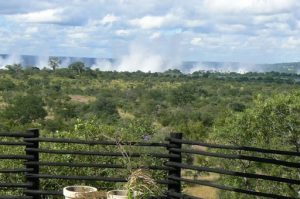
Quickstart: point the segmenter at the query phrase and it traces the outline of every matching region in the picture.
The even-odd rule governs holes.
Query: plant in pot
[[[123,187],[123,189],[117,190],[112,190],[107,192],[107,199],[139,199],[148,198],[151,196],[158,196],[161,191],[160,189],[153,178],[149,170],[145,169],[142,169],[132,165],[132,162],[130,157],[121,142],[117,141],[117,145],[123,157],[122,159],[124,163],[124,165],[126,165],[127,172],[129,173],[129,177],[127,178],[127,182]],[[141,160],[137,163],[138,164],[145,161]]]
[[[131,174],[128,179],[128,181],[125,185],[124,188],[126,189],[122,190],[113,190],[108,192],[107,194],[107,198],[110,199],[137,199],[148,198],[148,197],[157,195],[160,191],[159,192],[159,188],[149,172],[150,171],[148,171],[144,169],[135,169]]]
[[[136,199],[145,198],[149,196],[153,196],[157,195],[161,192],[159,187],[155,183],[149,170],[145,169],[139,169],[141,164],[145,164],[146,157],[142,156],[138,162],[136,158],[131,161],[130,153],[126,151],[132,151],[132,149],[126,149],[131,145],[127,146],[122,144],[123,140],[136,140],[138,136],[130,134],[130,136],[133,136],[133,139],[125,137],[128,135],[127,133],[117,131],[113,132],[108,132],[112,134],[107,135],[102,132],[96,135],[95,136],[94,132],[97,132],[97,126],[92,121],[87,123],[80,123],[74,128],[84,131],[93,132],[93,137],[95,139],[103,139],[112,141],[116,143],[118,150],[122,154],[121,158],[115,161],[121,161],[125,167],[125,170],[120,173],[124,176],[126,176],[127,182],[121,189],[117,190],[113,190],[108,192],[104,194],[100,191],[87,194],[79,193],[77,198],[84,199],[104,198],[113,199]],[[113,171],[114,174],[119,175],[121,174],[115,172],[117,171]],[[116,150],[115,149],[106,148],[106,150]],[[143,139],[148,142],[148,139]]]

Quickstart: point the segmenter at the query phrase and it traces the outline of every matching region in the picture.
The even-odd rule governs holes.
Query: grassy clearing
[[[74,95],[69,95],[69,98],[70,96],[72,102],[81,103],[88,104],[95,101],[96,99],[96,97],[92,96],[75,95]]]

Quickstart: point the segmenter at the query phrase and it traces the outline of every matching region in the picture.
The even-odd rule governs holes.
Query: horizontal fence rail
[[[15,189],[20,190],[24,194],[20,196],[0,196],[0,199],[4,198],[29,199],[38,199],[49,196],[57,197],[62,196],[62,190],[42,190],[47,188],[40,186],[48,180],[58,180],[68,182],[94,182],[117,183],[124,183],[128,181],[125,177],[109,176],[104,176],[97,174],[90,176],[82,174],[63,173],[63,175],[52,173],[51,169],[59,167],[66,167],[72,169],[80,169],[91,168],[89,169],[117,170],[121,173],[128,167],[121,163],[115,163],[109,162],[97,163],[73,161],[65,162],[57,160],[51,161],[41,158],[44,154],[53,157],[59,156],[78,157],[84,156],[93,157],[109,157],[117,159],[125,155],[121,152],[110,151],[115,147],[124,146],[142,147],[147,152],[129,152],[128,155],[133,158],[137,158],[145,156],[155,159],[160,160],[160,164],[154,165],[143,165],[133,166],[132,169],[137,169],[139,168],[162,172],[165,175],[156,180],[159,186],[165,186],[166,192],[160,198],[174,198],[201,199],[201,196],[192,196],[182,192],[182,184],[206,186],[215,188],[220,190],[249,195],[261,198],[292,199],[293,197],[280,195],[272,193],[267,193],[219,184],[217,181],[211,181],[196,179],[192,179],[182,176],[183,171],[207,172],[212,173],[239,178],[265,180],[271,182],[284,183],[290,186],[295,185],[300,186],[300,179],[291,179],[286,176],[274,176],[244,171],[237,171],[220,168],[219,165],[211,166],[195,165],[184,162],[183,156],[199,156],[227,159],[234,161],[243,161],[256,162],[262,164],[276,165],[283,169],[300,169],[300,163],[291,161],[290,157],[296,158],[300,157],[300,152],[266,149],[256,147],[210,144],[198,141],[184,140],[181,133],[171,133],[165,142],[159,142],[155,143],[147,142],[130,142],[95,140],[90,140],[63,138],[56,138],[40,137],[38,129],[31,129],[24,133],[0,133],[0,138],[10,138],[8,142],[6,139],[0,141],[0,145],[7,147],[25,147],[21,154],[0,154],[0,161],[20,161],[24,167],[8,168],[0,168],[0,175],[19,175],[21,179],[25,177],[25,181],[11,182],[7,183],[3,182],[0,183],[0,189]],[[40,146],[41,143],[52,143],[72,145],[77,146],[81,145],[96,146],[110,146],[109,151],[96,149],[89,148],[84,150],[61,150],[51,147]],[[192,145],[206,147],[210,149],[222,149],[222,152],[217,152],[206,150],[194,149]],[[268,155],[278,155],[287,156],[288,161],[284,160],[270,158]],[[258,153],[257,156],[251,155],[244,155],[239,152],[245,152]],[[150,148],[156,149],[155,152],[151,152]],[[232,153],[239,150],[238,154]],[[267,157],[261,157],[264,153]]]
[[[270,154],[285,155],[292,156],[296,156],[300,157],[300,152],[288,151],[275,150],[258,148],[254,147],[242,146],[224,145],[213,144],[196,141],[185,140],[173,138],[169,138],[166,140],[169,140],[175,143],[179,143],[189,145],[196,145],[211,148],[223,149],[236,150],[246,151],[253,152],[257,152]]]
[[[15,133],[0,133],[0,137],[5,137],[20,138],[29,138],[33,136],[33,135],[30,131],[27,133],[17,133],[19,132]]]
[[[0,199],[32,199],[32,197],[28,196],[0,196]]]
[[[34,157],[30,155],[0,155],[0,159],[17,160],[32,160]]]
[[[272,164],[289,167],[294,168],[300,168],[300,163],[294,162],[283,161],[274,159],[257,157],[253,156],[240,155],[234,154],[228,154],[209,152],[201,150],[185,149],[170,149],[170,151],[192,154],[197,155],[202,155],[206,156],[217,157],[226,159],[245,160],[263,163],[267,163]]]
[[[141,146],[160,147],[168,147],[168,144],[166,143],[157,143],[139,142],[125,142],[107,141],[92,141],[76,139],[55,138],[48,138],[42,137],[44,138],[26,138],[23,140],[28,141],[49,142],[54,143],[75,144],[94,145],[106,145],[115,146],[119,145],[136,146]]]
[[[25,133],[18,132],[14,133],[0,133],[0,138],[4,138],[4,140],[1,139],[0,144],[1,146],[10,147],[20,147],[33,146],[32,144],[24,141],[23,139],[26,138],[31,137],[33,136],[33,132],[29,131]],[[17,182],[5,182],[2,180],[0,184],[0,189],[3,190],[22,190],[24,191],[31,188],[33,184],[29,181],[21,182],[21,180]],[[2,150],[2,154],[0,154],[0,165],[2,165],[1,162],[5,160],[22,162],[30,160],[34,160],[34,156],[26,154],[24,149],[20,154],[6,154]],[[26,174],[26,173],[31,172],[34,170],[28,168],[23,164],[23,168],[17,167],[19,168],[5,168],[1,167],[0,172],[1,175],[18,175],[21,177],[19,178],[24,178]],[[0,195],[0,199],[34,199],[33,197],[24,195],[23,196],[8,194],[10,195]],[[10,140],[8,141],[5,139],[9,138]]]
[[[258,192],[254,191],[231,187],[216,184],[209,181],[203,180],[194,180],[182,178],[172,177],[171,175],[170,179],[173,180],[181,181],[190,183],[195,184],[207,186],[215,188],[222,190],[231,191],[239,193],[243,193],[249,195],[265,197],[269,198],[282,199],[295,199],[297,198],[284,196],[274,194]]]
[[[238,160],[268,164],[276,165],[286,167],[290,169],[300,169],[300,163],[298,162],[283,161],[283,160],[260,157],[249,155],[235,154],[230,152],[235,151],[239,151],[252,152],[269,155],[282,155],[290,157],[296,158],[300,157],[300,153],[298,152],[277,150],[243,146],[222,145],[205,143],[203,142],[186,140],[174,138],[168,138],[169,141],[175,143],[186,145],[185,149],[173,148],[171,146],[169,150],[175,152],[183,154],[194,155],[199,155],[205,157],[210,157],[233,160]],[[285,183],[289,186],[294,185],[300,185],[300,179],[292,179],[284,177],[272,176],[265,175],[256,173],[251,173],[228,170],[220,168],[197,165],[193,165],[189,164],[169,161],[165,163],[166,166],[178,168],[182,170],[187,170],[201,172],[217,173],[217,174],[237,177],[241,177],[245,179],[249,178],[254,179],[265,180],[274,182]],[[181,177],[169,176],[168,175],[168,179],[182,182],[193,185],[198,185],[212,187],[220,190],[234,192],[243,194],[250,195],[257,197],[269,198],[284,199],[297,199],[294,197],[286,196],[277,194],[260,192],[259,191],[243,189],[241,188],[218,184],[213,181],[202,180],[198,179],[190,179]],[[212,152],[206,150],[198,149],[194,149],[190,146],[200,146],[209,148],[214,149],[221,149],[225,151],[229,153]],[[178,198],[185,198],[185,197],[178,195]]]
[[[24,174],[27,184],[14,184],[15,187],[24,188],[23,192],[27,198],[39,199],[43,196],[62,196],[62,190],[41,190],[41,184],[48,180],[60,180],[88,182],[94,181],[96,182],[123,183],[127,182],[127,179],[123,177],[94,176],[74,175],[70,173],[63,175],[47,172],[49,168],[58,167],[62,167],[83,169],[87,168],[106,169],[116,169],[121,171],[128,168],[123,164],[113,164],[107,163],[103,164],[86,162],[77,162],[41,161],[40,157],[41,154],[56,155],[92,156],[119,158],[124,156],[123,152],[107,151],[100,151],[96,149],[90,150],[60,150],[56,148],[49,147],[45,148],[40,146],[41,143],[52,143],[73,145],[106,146],[117,147],[121,146],[138,147],[146,147],[144,152],[127,152],[129,157],[133,158],[137,158],[145,156],[162,160],[165,162],[174,159],[180,159],[182,155],[167,151],[171,143],[167,142],[159,142],[155,143],[151,142],[131,142],[115,141],[89,140],[62,138],[54,138],[40,137],[37,129],[32,129],[25,133],[0,133],[0,137],[8,136],[6,137],[22,138],[18,141],[0,141],[4,146],[25,146],[24,150],[25,154],[21,155],[13,154],[9,155],[1,154],[0,159],[11,159],[22,160],[25,168],[9,168],[0,170],[0,173],[20,173]],[[178,169],[174,167],[170,167],[163,165],[140,165],[138,166],[133,166],[132,169],[139,169],[139,168],[162,172],[166,175],[170,172],[178,171]],[[156,183],[169,187],[177,188],[174,193],[182,191],[181,190],[180,182],[163,177],[160,179],[156,179]],[[148,149],[155,147],[160,152],[152,152]],[[8,184],[7,186],[3,183],[3,187],[12,187],[13,185]],[[165,192],[165,195],[158,198],[167,198]],[[116,147],[115,151],[119,151]],[[43,172],[39,171],[43,168]]]
[[[19,168],[20,169],[16,168],[14,169],[0,169],[0,173],[22,173],[29,172],[33,171],[33,169]]]
[[[126,166],[124,165],[110,164],[104,164],[86,163],[76,163],[58,162],[26,162],[25,165],[34,165],[45,166],[68,167],[78,167],[83,168],[81,167],[89,168],[87,167],[102,168],[108,168],[122,169],[126,169]],[[133,167],[133,169],[145,169],[156,170],[160,170],[165,171],[174,170],[175,168],[164,166],[142,166],[142,165],[138,167]],[[0,172],[1,174],[1,170]]]
[[[256,179],[260,179],[273,181],[286,183],[291,184],[300,185],[300,180],[295,179],[283,178],[274,176],[270,176],[258,174],[248,173],[239,172],[226,170],[218,168],[203,167],[191,165],[175,163],[176,162],[167,162],[166,165],[171,167],[175,167],[183,169],[187,169],[191,170],[208,172],[222,174],[240,177],[252,178]]]
[[[52,154],[64,154],[83,155],[102,156],[118,157],[122,157],[125,155],[121,152],[107,152],[89,151],[79,151],[61,150],[54,150],[41,148],[39,149],[31,148],[27,148],[26,151],[33,152],[45,153]],[[149,156],[157,158],[176,158],[180,156],[173,154],[154,153],[129,153],[127,154],[131,157],[134,157]]]

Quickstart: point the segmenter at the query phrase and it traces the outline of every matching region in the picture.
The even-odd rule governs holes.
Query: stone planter
[[[63,192],[63,196],[64,194],[65,199],[86,199],[84,198],[92,199],[96,199],[95,194],[97,192],[97,188],[88,186],[66,186],[68,187],[64,187]]]
[[[126,190],[112,190],[108,192],[107,193],[107,199],[128,199],[128,195],[127,197],[128,191]]]

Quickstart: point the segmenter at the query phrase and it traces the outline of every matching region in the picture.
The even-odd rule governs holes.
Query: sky
[[[115,58],[123,60],[119,67],[126,68],[126,63],[135,64],[142,62],[153,63],[159,63],[187,61],[212,61],[254,63],[271,63],[300,61],[300,0],[294,0],[155,0],[69,0],[65,1],[57,0],[11,0],[7,1],[1,0],[0,5],[0,53],[7,54],[19,54],[49,56],[67,56],[84,57]]]

